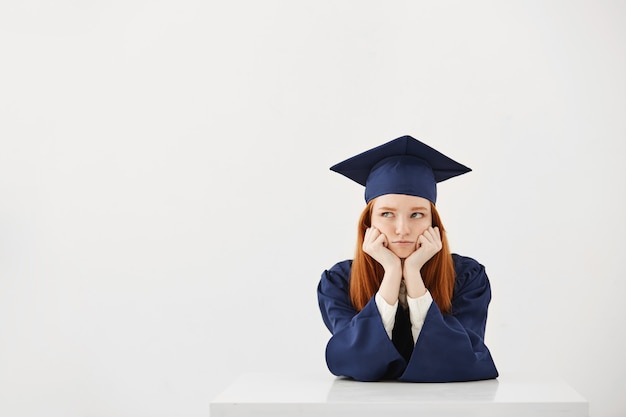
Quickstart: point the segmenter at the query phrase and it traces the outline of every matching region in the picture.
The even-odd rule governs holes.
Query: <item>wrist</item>
[[[403,276],[402,272],[402,268],[399,264],[398,266],[392,266],[384,267],[384,274],[383,279],[393,280],[396,281],[400,282]]]
[[[413,279],[421,280],[421,269],[423,266],[422,264],[418,264],[414,262],[406,262],[406,260],[402,266],[403,268],[402,273],[405,280],[415,280]]]
[[[407,296],[414,299],[417,298],[424,296],[427,292],[428,291],[422,282],[420,286],[419,283],[416,287],[411,287],[407,284],[406,283],[407,291]]]
[[[379,262],[383,268],[385,272],[391,272],[396,273],[396,272],[402,275],[403,271],[403,267],[402,262],[400,258],[395,257],[390,259],[385,259],[385,263]]]

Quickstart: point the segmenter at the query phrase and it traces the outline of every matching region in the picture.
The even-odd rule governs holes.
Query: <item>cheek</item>
[[[384,234],[386,234],[387,230],[389,227],[389,222],[382,221],[379,219],[372,219],[371,221],[371,225],[379,230]]]
[[[418,229],[419,235],[423,234],[428,228],[432,225],[431,220],[427,219],[422,222],[420,222],[420,223],[417,229]]]

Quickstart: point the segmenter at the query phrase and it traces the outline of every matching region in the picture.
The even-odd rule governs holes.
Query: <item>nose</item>
[[[395,226],[396,226],[396,230],[395,231],[397,235],[402,236],[408,235],[410,232],[409,226],[407,221],[405,221],[402,219],[398,219]]]

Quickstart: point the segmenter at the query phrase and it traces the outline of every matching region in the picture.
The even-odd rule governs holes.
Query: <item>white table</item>
[[[268,373],[250,373],[242,376],[210,402],[210,417],[243,416],[267,417],[350,416],[355,415],[359,417],[401,415],[444,417],[458,416],[505,417],[529,416],[536,417],[551,416],[588,417],[588,402],[563,381],[556,378],[513,376],[502,376],[497,380],[438,384],[428,383],[376,382],[361,382],[335,377],[329,374],[307,375]]]

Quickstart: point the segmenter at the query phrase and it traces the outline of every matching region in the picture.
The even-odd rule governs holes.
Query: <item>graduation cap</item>
[[[423,197],[435,204],[437,194],[436,183],[471,171],[471,169],[455,161],[436,150],[410,136],[403,136],[352,157],[329,168],[349,178],[365,187],[365,198],[366,202],[385,194],[402,194]]]

